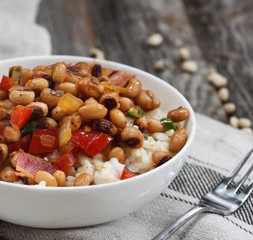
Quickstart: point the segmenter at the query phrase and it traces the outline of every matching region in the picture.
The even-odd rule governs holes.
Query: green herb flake
[[[164,124],[167,129],[171,130],[171,129],[175,131],[177,130],[177,128],[174,124],[170,118],[163,118],[160,120],[162,124]]]
[[[140,118],[143,114],[144,111],[139,107],[135,106],[132,107],[126,112],[129,117],[134,118]]]

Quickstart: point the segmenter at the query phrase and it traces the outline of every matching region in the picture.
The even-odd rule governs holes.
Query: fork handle
[[[153,240],[165,240],[168,238],[176,231],[186,223],[194,217],[199,213],[205,212],[209,210],[210,209],[206,206],[199,204],[192,208],[180,217],[178,220],[167,227],[161,232],[152,239]]]

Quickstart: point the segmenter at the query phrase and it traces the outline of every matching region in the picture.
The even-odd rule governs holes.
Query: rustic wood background
[[[247,117],[253,120],[253,103],[252,99],[253,87],[253,0],[238,1],[234,0],[122,0],[57,0],[53,1],[47,0],[42,0],[39,10],[37,21],[48,29],[52,37],[53,54],[77,55],[88,56],[89,49],[93,47],[99,48],[105,53],[106,59],[123,63],[139,68],[156,75],[177,88],[191,103],[195,111],[205,114],[220,121],[227,122],[229,117],[223,109],[223,103],[219,100],[216,89],[207,81],[207,74],[210,66],[215,66],[220,73],[228,78],[228,86],[230,93],[229,102],[235,103],[237,107],[235,117]],[[181,70],[178,52],[179,46],[185,46],[190,50],[193,60],[199,64],[199,71],[194,74],[185,73]],[[147,46],[146,41],[147,37],[156,32],[162,33],[165,39],[164,43],[158,48],[151,48]],[[168,58],[169,62],[164,70],[159,73],[154,71],[154,62],[162,58]]]

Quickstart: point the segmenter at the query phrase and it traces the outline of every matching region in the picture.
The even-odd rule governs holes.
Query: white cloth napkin
[[[197,113],[197,133],[194,143],[186,157],[186,163],[180,173],[169,187],[162,192],[156,199],[134,212],[126,216],[111,222],[91,227],[73,229],[53,230],[39,229],[20,226],[0,221],[0,239],[7,240],[13,239],[24,240],[43,240],[48,239],[75,240],[81,239],[94,240],[107,239],[128,240],[149,240],[193,206],[197,203],[199,198],[215,186],[253,145],[253,140],[252,135],[242,132],[229,126]],[[43,28],[35,23],[35,19],[38,7],[39,0],[0,0],[0,59],[22,56],[50,54],[51,50],[50,39],[48,32]],[[204,214],[200,215],[177,232],[174,235],[171,239],[178,240],[215,240],[219,239],[226,240],[248,240],[253,239],[253,196],[251,196],[244,206],[234,214],[230,216],[224,217],[214,214]]]
[[[0,60],[9,58],[25,56],[38,55],[47,55],[51,53],[51,44],[50,37],[47,30],[43,27],[35,23],[36,18],[39,4],[40,0],[1,0],[0,3]]]

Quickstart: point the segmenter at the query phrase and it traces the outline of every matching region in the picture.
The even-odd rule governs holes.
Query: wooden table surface
[[[230,95],[228,101],[236,104],[236,110],[233,115],[237,117],[246,117],[253,120],[253,103],[252,99],[253,89],[253,0],[238,1],[234,0],[144,0],[59,0],[42,0],[37,18],[37,22],[47,28],[51,35],[53,54],[89,56],[89,49],[95,47],[100,49],[105,53],[106,59],[123,63],[139,68],[158,76],[178,89],[191,103],[195,111],[202,113],[220,121],[228,122],[230,116],[224,110],[224,103],[219,99],[216,88],[207,81],[208,70],[213,66],[228,79],[228,87]],[[182,45],[191,51],[191,59],[198,63],[199,70],[193,74],[182,71],[178,51]],[[149,47],[146,43],[147,38],[154,33],[160,33],[164,38],[163,44],[156,48]],[[155,72],[154,67],[154,62],[162,58],[169,59],[163,72]]]

